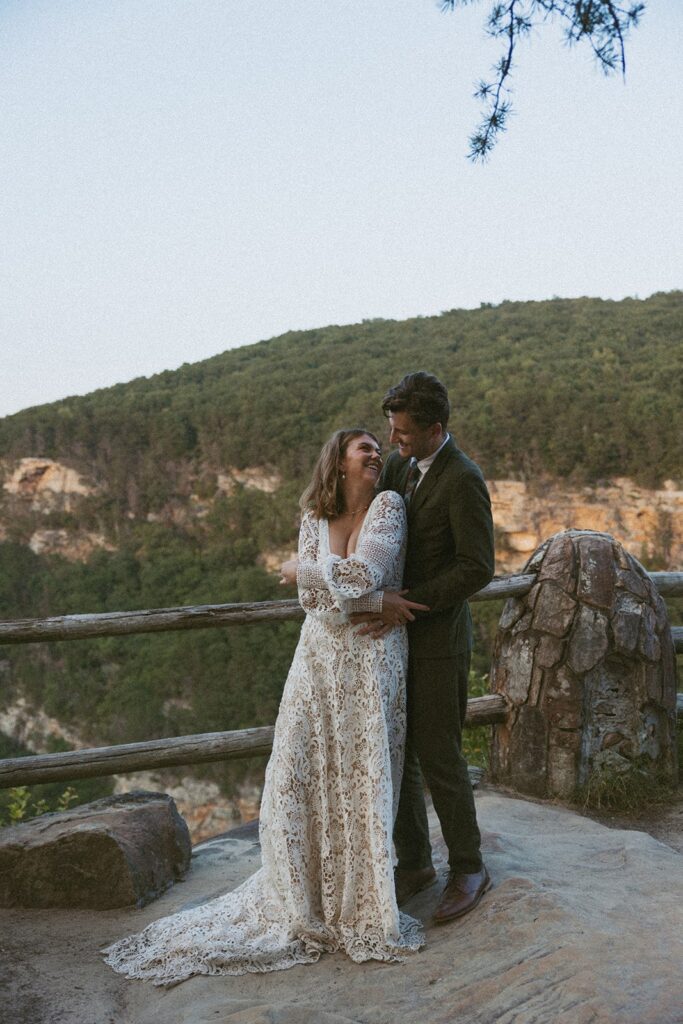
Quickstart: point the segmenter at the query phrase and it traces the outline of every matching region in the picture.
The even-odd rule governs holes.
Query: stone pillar
[[[536,582],[525,597],[509,599],[504,606],[495,643],[491,675],[491,691],[505,694],[512,708],[507,722],[495,728],[492,752],[492,778],[523,792],[538,796],[571,799],[589,782],[610,773],[638,772],[638,779],[677,782],[676,713],[676,662],[665,605],[642,566],[608,534],[572,530],[552,536],[532,556],[523,572],[536,574]]]

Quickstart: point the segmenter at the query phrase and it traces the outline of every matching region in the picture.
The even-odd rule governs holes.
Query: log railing
[[[0,759],[0,789],[47,782],[88,778],[149,769],[248,757],[268,754],[272,747],[274,728],[269,726],[243,730],[193,735],[57,753]],[[294,599],[250,604],[229,604],[78,615],[0,622],[0,644],[18,644],[246,624],[303,619],[305,613]],[[507,715],[507,702],[501,694],[469,699],[465,727],[503,722]],[[470,599],[475,602],[524,595],[535,582],[535,575],[512,575],[495,579]],[[650,574],[659,594],[670,597],[683,597],[683,572],[659,572]],[[671,629],[677,653],[683,653],[683,627]]]
[[[302,620],[305,614],[296,600],[283,600],[244,604],[221,604],[89,614],[80,614],[0,622],[0,644],[15,644],[82,639],[107,636],[194,629],[281,621]],[[500,599],[526,594],[536,580],[535,574],[503,576],[495,579],[484,588],[468,599],[472,602]],[[683,573],[657,572],[649,574],[662,597],[683,597]]]
[[[268,726],[241,730],[183,736],[127,744],[0,760],[0,789],[16,786],[96,777],[166,767],[256,756],[268,754],[272,748],[274,727]],[[493,694],[469,699],[465,726],[488,725],[504,721],[507,715],[507,702],[502,695]]]

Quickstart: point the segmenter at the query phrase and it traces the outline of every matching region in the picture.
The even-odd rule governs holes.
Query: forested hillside
[[[129,510],[141,515],[184,489],[188,464],[207,474],[202,485],[210,489],[216,467],[273,464],[289,479],[303,479],[322,440],[339,424],[361,422],[380,430],[379,398],[387,386],[411,368],[428,367],[449,384],[454,401],[453,427],[461,443],[495,476],[548,474],[591,481],[615,474],[650,484],[680,471],[680,443],[674,431],[681,417],[680,386],[683,369],[683,294],[679,292],[620,302],[585,299],[514,303],[399,322],[378,320],[355,325],[293,333],[145,379],[25,411],[0,421],[0,459],[34,454],[68,460],[106,482],[112,502],[111,519]]]
[[[681,384],[683,380],[683,293],[619,302],[586,299],[504,304],[400,322],[378,320],[350,326],[292,333],[170,372],[25,411],[0,421],[0,617],[4,619],[50,614],[197,603],[270,599],[285,596],[263,564],[264,556],[292,545],[296,533],[298,496],[322,441],[338,426],[361,424],[382,433],[385,429],[379,406],[384,389],[410,370],[426,367],[448,383],[453,402],[452,432],[490,478],[557,479],[589,484],[617,475],[650,486],[681,477]],[[3,686],[0,709],[23,694],[31,704],[76,727],[88,742],[120,741],[185,732],[244,727],[273,720],[298,627],[284,625],[57,644],[0,651]],[[25,487],[9,485],[21,459],[51,459],[81,475],[82,491],[41,504]],[[85,562],[36,552],[28,544],[38,528],[67,534],[90,531],[100,545]],[[493,610],[479,612],[482,639],[490,630]],[[486,671],[486,644],[480,646],[478,670]],[[205,770],[226,781],[229,774],[215,766]]]

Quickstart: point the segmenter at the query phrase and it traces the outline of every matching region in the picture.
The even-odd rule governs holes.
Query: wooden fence
[[[0,759],[0,789],[47,782],[73,780],[128,772],[269,754],[272,747],[273,727],[268,727],[167,738],[143,742],[49,754]],[[243,604],[222,604],[95,614],[84,614],[0,622],[0,644],[19,644],[165,631],[195,629],[304,619],[304,613],[296,600]],[[507,703],[501,694],[469,699],[465,726],[486,725],[504,721],[507,715]],[[469,599],[473,602],[507,598],[526,594],[535,581],[535,574],[498,577]],[[683,597],[683,572],[657,572],[649,574],[662,597]],[[683,654],[683,627],[671,629],[676,651]]]

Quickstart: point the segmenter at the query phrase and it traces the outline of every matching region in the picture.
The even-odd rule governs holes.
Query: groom
[[[378,636],[389,627],[405,621],[409,622],[408,719],[405,767],[394,833],[398,864],[394,875],[399,906],[436,879],[432,860],[422,778],[427,782],[449,854],[449,877],[433,920],[441,924],[471,911],[492,884],[480,854],[480,839],[471,784],[461,746],[472,642],[472,624],[467,598],[491,581],[494,568],[493,532],[489,496],[480,468],[457,447],[447,430],[450,407],[446,387],[433,375],[422,371],[409,374],[386,393],[382,406],[391,428],[390,441],[399,447],[387,460],[378,489],[392,489],[404,495],[408,519],[408,547],[404,579],[407,595],[384,591],[381,613],[352,615],[353,620],[365,623],[360,632]]]

